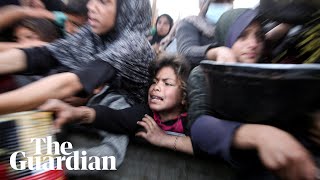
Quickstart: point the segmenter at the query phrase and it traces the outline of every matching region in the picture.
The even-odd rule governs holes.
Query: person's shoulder
[[[182,29],[196,30],[201,32],[207,36],[210,37],[212,37],[214,33],[214,25],[210,24],[204,17],[200,16],[189,16],[185,18],[184,18],[180,24],[181,25],[177,28],[181,30]]]
[[[192,23],[188,21],[185,20],[181,22],[177,28],[177,32],[185,31],[189,29],[197,29],[197,27]]]

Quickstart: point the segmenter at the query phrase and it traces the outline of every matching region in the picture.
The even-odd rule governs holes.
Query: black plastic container
[[[297,65],[291,64],[229,64],[218,64],[212,61],[202,61],[201,66],[204,71],[210,91],[208,101],[210,105],[210,111],[215,113],[216,116],[226,119],[244,122],[261,123],[281,123],[279,124],[295,121],[302,121],[310,116],[311,114],[320,109],[320,64],[301,64]]]

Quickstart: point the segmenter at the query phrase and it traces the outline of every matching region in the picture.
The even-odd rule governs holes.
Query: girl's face
[[[14,36],[16,37],[16,41],[19,43],[26,43],[36,40],[40,40],[40,37],[33,31],[25,27],[19,26],[15,28]]]
[[[115,0],[89,0],[88,5],[87,3],[88,13],[88,21],[91,27],[93,32],[99,35],[105,34],[111,30],[115,27],[116,17],[117,5],[117,1]]]
[[[264,46],[264,33],[262,32],[260,24],[258,22],[254,22],[246,28],[239,37],[232,47],[232,50],[235,54],[239,62],[246,63],[256,63],[262,55],[262,51]]]
[[[157,26],[157,31],[158,35],[163,36],[167,35],[169,33],[170,27],[170,23],[168,19],[166,18],[168,17],[163,16],[161,17],[160,17],[157,23],[156,28]]]
[[[150,109],[159,113],[168,114],[178,115],[181,113],[182,105],[183,100],[182,95],[181,83],[174,71],[173,68],[169,67],[162,67],[158,72],[156,76],[153,80],[153,84],[150,86],[148,94],[148,102]]]

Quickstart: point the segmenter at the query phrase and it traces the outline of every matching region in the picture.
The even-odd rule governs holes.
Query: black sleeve
[[[111,81],[116,74],[116,72],[115,68],[108,63],[102,60],[96,60],[86,66],[80,70],[77,70],[73,71],[79,78],[82,85],[85,93],[87,94],[91,94],[92,93],[94,89],[103,84]]]
[[[32,48],[20,49],[26,54],[27,60],[27,69],[22,73],[25,74],[44,74],[48,72],[55,67],[59,66],[60,64],[51,54],[49,50],[45,47],[34,47],[36,48]]]
[[[98,129],[106,130],[106,131],[114,133],[127,134],[134,134],[140,127],[141,126],[137,125],[137,121],[141,121],[145,114],[151,114],[151,112],[147,106],[143,105],[136,105],[125,109],[119,110],[115,110],[105,106],[99,105],[96,105],[92,106],[88,106],[92,108],[96,111],[96,117],[94,123],[93,121],[93,126]]]

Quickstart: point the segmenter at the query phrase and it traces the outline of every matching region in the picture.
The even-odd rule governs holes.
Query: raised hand
[[[136,134],[136,135],[145,139],[153,145],[162,146],[164,145],[162,144],[164,137],[165,139],[167,135],[168,136],[156,123],[153,118],[148,115],[145,115],[142,119],[142,120],[136,123],[144,127],[145,131],[141,131],[137,133]]]

